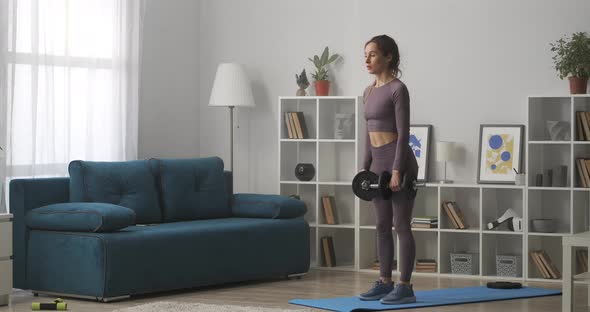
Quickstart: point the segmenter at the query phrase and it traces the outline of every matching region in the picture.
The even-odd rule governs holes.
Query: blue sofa
[[[231,172],[224,170],[222,161],[218,156],[194,159],[155,159],[120,162],[100,162],[72,161],[69,166],[70,178],[15,179],[10,182],[10,209],[14,217],[13,235],[14,257],[14,287],[40,293],[67,295],[106,301],[128,297],[132,295],[242,281],[301,275],[308,271],[310,259],[309,226],[303,218],[306,208],[302,201],[285,196],[265,194],[233,194]]]

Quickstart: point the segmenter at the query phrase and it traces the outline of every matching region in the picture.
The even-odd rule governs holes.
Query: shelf
[[[573,142],[569,140],[567,141],[529,141],[528,143],[532,145],[539,144],[545,144],[549,145],[552,144],[565,145],[569,145]]]
[[[280,139],[280,142],[315,142],[319,140],[313,139]]]
[[[527,188],[530,190],[539,190],[556,191],[569,191],[573,189],[572,187],[535,187],[531,186]]]
[[[354,229],[354,224],[337,224],[333,225],[327,224],[319,224],[315,226],[319,228],[345,228]]]
[[[297,181],[293,180],[289,181],[287,180],[283,180],[285,181],[279,181],[279,183],[284,184],[298,184],[311,185],[315,185],[319,183],[315,181]]]
[[[318,142],[336,143],[355,143],[355,140],[353,139],[319,139]]]
[[[535,232],[529,231],[528,234],[530,236],[538,236],[555,237],[560,237],[568,235],[570,235],[570,233],[553,233]]]
[[[438,232],[439,229],[437,228],[419,228],[411,227],[412,231],[421,232]]]
[[[476,229],[441,229],[438,231],[442,232],[455,233],[471,233],[469,234],[476,233],[480,233],[480,230]]]
[[[501,235],[516,235],[521,236],[525,233],[524,232],[508,231],[501,231],[489,230],[486,230],[482,231],[482,234],[489,234],[496,235],[494,234]]]

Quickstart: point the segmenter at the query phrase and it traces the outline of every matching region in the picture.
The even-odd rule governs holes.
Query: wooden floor
[[[119,308],[132,306],[159,301],[171,301],[216,304],[229,304],[265,307],[277,307],[297,310],[305,307],[288,304],[289,300],[296,298],[320,298],[340,296],[354,296],[366,290],[376,278],[376,274],[366,273],[323,271],[312,270],[305,276],[300,279],[284,280],[286,279],[243,283],[196,289],[163,293],[153,295],[137,297],[121,301],[108,303],[99,303],[87,300],[78,300],[71,298],[63,298],[68,304],[68,310],[89,312],[100,311],[111,311]],[[415,309],[410,311],[439,311],[443,312],[458,311],[468,311],[489,312],[493,311],[510,312],[514,311],[547,312],[561,311],[561,295],[528,299],[510,300]],[[420,290],[485,285],[488,280],[479,280],[459,278],[447,278],[413,277],[414,290]],[[0,307],[0,312],[9,311],[31,311],[31,302],[50,302],[55,298],[46,296],[35,297],[28,291],[16,290],[11,299],[11,304],[7,307]],[[585,305],[587,293],[585,285],[580,285],[575,288],[577,305],[576,311],[590,311]],[[561,288],[561,283],[530,283],[529,286],[535,286],[553,288]]]

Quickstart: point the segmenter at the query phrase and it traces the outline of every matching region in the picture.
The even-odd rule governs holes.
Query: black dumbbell
[[[361,199],[368,201],[372,201],[373,198],[380,197],[384,199],[390,199],[393,193],[393,191],[388,187],[391,179],[391,173],[387,171],[383,171],[380,176],[371,171],[365,170],[360,172],[353,178],[352,187],[354,194]],[[410,200],[416,197],[417,189],[416,178],[408,174],[404,174],[401,182],[400,191],[403,191]]]

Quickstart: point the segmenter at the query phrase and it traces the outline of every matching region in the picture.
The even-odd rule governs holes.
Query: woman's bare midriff
[[[373,131],[368,133],[370,138],[371,145],[374,147],[379,147],[385,145],[394,141],[397,140],[398,135],[394,132],[377,132]]]

